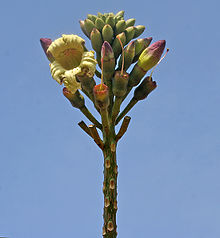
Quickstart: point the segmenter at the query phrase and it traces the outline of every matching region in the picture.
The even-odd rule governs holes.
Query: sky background
[[[139,103],[129,114],[132,118],[127,134],[120,142],[118,148],[119,177],[118,216],[118,238],[220,238],[220,113],[219,109],[220,93],[220,60],[219,1],[191,1],[162,0],[154,1],[89,1],[25,0],[15,1],[10,0],[1,2],[0,17],[1,36],[0,41],[1,81],[0,106],[1,110],[0,121],[0,235],[12,238],[76,237],[89,238],[101,237],[103,205],[102,183],[103,179],[103,161],[101,152],[94,143],[76,124],[83,119],[89,123],[77,109],[73,109],[62,94],[62,88],[50,77],[49,64],[39,43],[41,37],[57,38],[63,34],[77,34],[84,37],[80,30],[78,21],[85,18],[88,13],[125,11],[125,19],[136,18],[136,25],[141,24],[147,27],[142,37],[153,37],[154,41],[166,39],[170,51],[166,58],[155,71],[153,76],[159,86],[146,100]],[[91,49],[90,43],[86,41],[87,48]]]

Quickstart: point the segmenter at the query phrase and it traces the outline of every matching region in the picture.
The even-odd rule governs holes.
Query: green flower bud
[[[152,81],[152,77],[151,79],[149,76],[145,78],[141,83],[135,90],[134,92],[134,96],[133,96],[137,101],[142,100],[146,98],[157,86],[155,81]]]
[[[137,61],[138,60],[140,55],[143,51],[143,50],[149,46],[152,40],[152,37],[148,37],[150,38],[139,39],[135,40],[135,56],[133,60],[133,63]]]
[[[126,44],[128,44],[134,37],[135,32],[135,28],[136,27],[132,26],[125,29],[126,40]]]
[[[126,22],[126,27],[134,26],[136,20],[133,18],[132,19],[128,19]]]
[[[90,38],[90,36],[86,30],[85,25],[85,21],[81,20],[79,21],[81,29],[85,35],[89,38]]]
[[[137,63],[134,67],[130,74],[129,83],[129,87],[133,87],[139,84],[140,80],[143,78],[147,71],[156,65],[160,59],[161,56],[165,47],[165,40],[161,40],[159,41],[158,41],[146,48],[141,54]]]
[[[97,29],[101,32],[105,24],[105,23],[101,18],[97,18],[95,22],[95,25]]]
[[[113,29],[115,26],[115,20],[114,16],[108,16],[106,19],[106,24],[109,24]]]
[[[109,42],[111,44],[113,40],[113,37],[114,33],[112,27],[108,24],[107,24],[103,27],[102,32],[102,34],[103,40]]]
[[[116,70],[115,75],[112,82],[112,86],[113,94],[118,97],[122,97],[126,94],[127,90],[127,87],[129,78],[129,74],[125,72],[124,71],[122,75],[121,72],[122,71],[117,71]]]
[[[125,48],[124,53],[124,69],[125,71],[129,68],[132,63],[133,59],[135,55],[135,42],[133,41],[131,42],[130,42],[128,46]],[[122,65],[122,56],[123,58],[122,54],[119,61],[119,69],[121,69]]]
[[[92,31],[94,27],[95,29],[95,26],[93,22],[91,20],[87,19],[84,21],[84,23],[85,29],[89,36],[90,36],[90,35]]]
[[[126,43],[126,37],[124,32],[123,32],[119,34],[118,34],[113,42],[112,47],[113,50],[115,55],[115,58],[116,60],[122,51],[121,45],[119,39],[120,39],[123,45],[123,47]]]
[[[97,16],[90,14],[89,15],[88,13],[87,18],[93,22],[94,24],[97,18]]]
[[[140,67],[145,71],[147,71],[157,64],[160,59],[161,56],[164,50],[166,42],[165,40],[161,40],[159,41],[158,41],[146,48],[141,54],[139,58],[138,63],[137,63],[139,67]]]
[[[93,91],[95,101],[95,105],[100,109],[107,109],[110,103],[109,98],[109,91],[108,87],[104,84],[101,84],[94,86]]]
[[[145,30],[145,26],[141,25],[137,25],[139,26],[135,26],[135,31],[134,38],[136,38],[140,36],[144,31]]]
[[[114,16],[119,17],[117,16],[121,17],[124,17],[124,10],[120,11]]]
[[[117,22],[115,26],[115,35],[117,35],[124,31],[125,31],[126,27],[126,24],[124,20],[121,20]]]
[[[92,46],[95,51],[99,54],[101,53],[101,47],[103,43],[102,37],[101,34],[98,29],[94,28],[93,29],[90,36]]]
[[[63,95],[69,100],[73,107],[80,109],[84,107],[85,105],[84,97],[80,94],[78,90],[73,94],[65,87],[63,89]]]
[[[93,77],[88,77],[86,74],[86,69],[84,69],[81,74],[76,76],[78,81],[82,84],[81,85],[82,90],[87,92],[89,96],[90,95],[93,95],[93,89],[96,84],[96,83]],[[84,74],[83,72],[84,70]]]

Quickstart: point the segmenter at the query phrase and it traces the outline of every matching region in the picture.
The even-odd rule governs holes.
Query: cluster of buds
[[[124,11],[121,11],[116,14],[110,13],[103,13],[105,14],[98,13],[98,15],[94,15],[88,14],[87,19],[80,21],[81,28],[84,33],[91,41],[93,49],[97,52],[97,58],[99,58],[101,53],[101,47],[104,41],[107,41],[112,46],[116,60],[121,52],[121,48],[119,40],[120,39],[124,46],[129,43],[132,39],[136,38],[142,34],[146,27],[142,25],[134,26],[135,22],[134,18],[125,21],[124,16]]]
[[[94,15],[88,14],[86,19],[80,21],[80,26],[84,34],[90,39],[92,47],[95,51],[88,51],[85,46],[85,41],[80,37],[76,35],[62,35],[62,37],[54,41],[48,38],[41,38],[41,43],[46,55],[50,62],[51,73],[53,78],[60,84],[64,84],[63,94],[69,100],[73,107],[80,109],[98,128],[109,128],[110,124],[116,125],[138,101],[142,100],[147,97],[150,92],[156,88],[156,82],[152,81],[152,75],[142,79],[149,70],[156,66],[159,62],[165,47],[165,40],[161,40],[151,44],[152,37],[136,39],[144,32],[146,26],[140,25],[135,26],[135,18],[124,20],[124,11],[121,11],[116,14],[108,13]],[[89,111],[85,105],[85,101],[79,90],[89,97],[102,117],[102,122],[106,125],[101,125]],[[138,86],[134,91],[134,95],[130,102],[120,114],[120,107],[122,102],[132,89],[132,88]],[[97,84],[94,78],[94,74],[101,79],[101,83]],[[96,69],[96,63],[100,66],[101,72]],[[129,73],[126,71],[133,66]]]

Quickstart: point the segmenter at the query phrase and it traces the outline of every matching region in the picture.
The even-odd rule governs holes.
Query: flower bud
[[[149,46],[152,40],[152,37],[147,37],[149,38],[139,39],[135,40],[135,56],[133,60],[133,63],[137,61],[139,58],[139,57],[144,50],[145,49]]]
[[[136,20],[133,18],[132,19],[128,19],[126,22],[126,27],[134,26]]]
[[[84,107],[85,105],[84,97],[80,94],[78,90],[73,94],[65,87],[63,89],[63,95],[69,100],[73,107],[74,107],[79,109]]]
[[[92,31],[94,27],[95,29],[95,26],[93,22],[91,20],[87,19],[84,21],[85,30],[90,37],[90,35]]]
[[[105,23],[106,16],[103,14],[99,12],[98,11],[97,17],[98,15],[98,18],[102,19]]]
[[[112,75],[114,73],[115,65],[115,59],[113,50],[110,44],[106,41],[105,41],[102,46],[101,55],[101,56],[103,60],[103,73],[105,77],[105,73],[110,73]]]
[[[95,86],[94,85],[93,92],[95,101],[95,105],[100,109],[107,109],[109,105],[110,101],[109,103],[109,91],[108,87],[104,84],[100,84]]]
[[[41,38],[40,41],[42,47],[49,61],[52,62],[54,61],[54,59],[51,53],[49,52],[47,52],[47,50],[52,42],[52,40],[48,38]]]
[[[111,44],[112,42],[114,33],[112,27],[108,24],[107,24],[103,27],[102,32],[102,34],[103,40],[109,42]]]
[[[134,98],[139,101],[140,100],[142,100],[146,98],[157,86],[155,81],[152,81],[152,78],[148,76],[144,79],[143,80],[139,86],[135,89],[134,94]]]
[[[101,32],[105,24],[105,23],[101,18],[97,18],[95,22],[95,25],[97,29]]]
[[[141,25],[137,25],[139,26],[135,26],[135,31],[134,38],[136,38],[141,35],[144,31],[145,30],[145,26]]]
[[[125,71],[129,68],[132,63],[133,59],[135,55],[135,42],[133,41],[131,42],[130,42],[128,46],[125,48],[124,53],[124,69]],[[120,58],[118,65],[119,63],[119,69],[121,69],[122,65],[122,60],[123,54]]]
[[[106,19],[106,24],[109,24],[113,29],[115,25],[115,20],[113,16],[108,16]]]
[[[124,10],[122,10],[118,12],[115,16],[116,17],[120,16],[118,17],[124,17]]]
[[[157,64],[160,59],[165,47],[166,42],[165,40],[161,40],[154,43],[145,49],[141,54],[139,58],[138,63],[137,63],[139,67],[145,71],[147,71]]]
[[[124,32],[123,32],[119,34],[118,34],[113,42],[112,47],[113,50],[115,55],[115,58],[116,60],[122,51],[121,45],[119,39],[120,39],[123,45],[123,47],[126,43],[126,37]]]
[[[91,43],[94,50],[99,54],[101,53],[101,49],[103,42],[101,34],[98,29],[94,28],[93,29],[90,35]]]
[[[90,14],[88,14],[87,17],[89,19],[94,23],[95,23],[95,21],[97,18],[97,16]]]
[[[90,36],[86,30],[85,25],[85,21],[81,20],[78,22],[80,23],[80,27],[84,34],[89,38],[90,38]]]
[[[126,44],[130,42],[134,37],[135,32],[135,28],[136,27],[132,26],[125,29],[126,40]]]
[[[126,28],[126,24],[124,20],[120,20],[120,22],[119,20],[115,26],[115,35],[117,35],[124,31]]]
[[[122,97],[126,94],[127,90],[127,88],[129,77],[128,73],[124,72],[125,73],[121,74],[121,71],[117,71],[116,70],[115,75],[112,82],[112,86],[113,94],[118,97]]]

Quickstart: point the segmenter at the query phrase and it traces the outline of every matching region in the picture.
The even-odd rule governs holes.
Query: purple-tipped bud
[[[109,73],[110,74],[109,76],[111,77],[113,75],[115,67],[115,59],[113,50],[110,44],[106,41],[105,40],[102,46],[101,52],[101,56],[103,63],[103,74]]]
[[[114,53],[110,44],[106,41],[105,40],[102,46],[101,53],[101,57],[108,58],[114,58]]]
[[[51,53],[49,52],[47,52],[47,50],[52,42],[52,40],[48,38],[40,38],[40,42],[43,49],[47,57],[50,62],[54,61],[54,59]]]
[[[156,65],[160,59],[165,47],[166,42],[165,40],[161,40],[154,43],[145,49],[141,54],[139,58],[138,63],[137,63],[140,68],[142,68],[142,70],[147,71]]]

